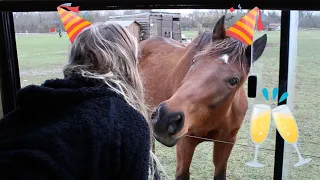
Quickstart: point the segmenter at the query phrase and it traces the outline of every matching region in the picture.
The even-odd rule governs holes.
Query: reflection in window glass
[[[319,77],[320,65],[319,58],[320,52],[318,47],[320,46],[319,28],[320,18],[319,12],[305,11],[298,11],[298,31],[296,64],[292,61],[294,67],[297,70],[291,74],[295,75],[295,83],[292,90],[294,94],[293,99],[293,106],[292,111],[298,126],[299,131],[298,146],[299,149],[303,158],[311,158],[311,161],[304,165],[299,167],[294,166],[299,160],[297,153],[293,146],[287,143],[285,144],[284,167],[283,179],[319,179],[320,173],[319,168],[320,153],[319,149],[320,145],[319,133],[320,125],[319,116],[318,111],[319,113],[320,92],[317,90],[320,84],[319,82],[320,76]]]

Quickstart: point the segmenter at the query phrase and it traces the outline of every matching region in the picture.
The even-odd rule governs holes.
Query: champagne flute
[[[255,149],[254,160],[250,162],[247,162],[246,165],[252,167],[262,167],[265,166],[257,161],[258,153],[259,148],[261,143],[265,140],[269,132],[271,119],[271,108],[269,105],[261,104],[257,104],[255,105],[254,105],[250,123],[250,132],[252,141],[255,143]]]
[[[298,148],[297,143],[299,134],[298,129],[296,122],[296,121],[287,105],[281,105],[271,110],[272,111],[272,115],[277,129],[280,134],[284,140],[290,144],[292,144],[296,151],[298,155],[299,161],[294,165],[295,167],[303,165],[307,163],[312,160],[310,158],[306,159],[303,158]]]

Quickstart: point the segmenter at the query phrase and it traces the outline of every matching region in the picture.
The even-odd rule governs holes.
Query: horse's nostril
[[[182,116],[179,114],[177,115],[170,120],[172,121],[177,121],[181,120]]]
[[[171,117],[168,122],[169,123],[168,132],[171,135],[173,135],[179,132],[183,127],[184,119],[183,114],[179,113],[180,114],[177,114]]]

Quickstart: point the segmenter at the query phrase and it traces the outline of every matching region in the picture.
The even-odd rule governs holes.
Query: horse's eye
[[[195,59],[193,59],[192,62],[193,65],[195,63]]]
[[[237,78],[233,78],[228,81],[231,86],[234,86],[238,84],[240,80]]]

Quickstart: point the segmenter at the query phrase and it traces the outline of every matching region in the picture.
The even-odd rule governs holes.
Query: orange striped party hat
[[[57,7],[58,13],[59,14],[61,19],[69,38],[70,42],[73,43],[73,42],[81,31],[85,28],[91,25],[91,22],[85,20],[67,11],[60,7],[64,7],[74,12],[78,12],[78,7],[70,7],[62,5]]]
[[[259,31],[264,29],[262,21],[262,18],[260,9],[257,7],[256,7],[253,9],[243,17],[231,27],[228,29],[226,33],[227,35],[237,39],[246,44],[247,44],[251,45],[253,41],[254,29],[255,29],[256,21],[256,16],[259,15],[258,24],[258,29]]]

